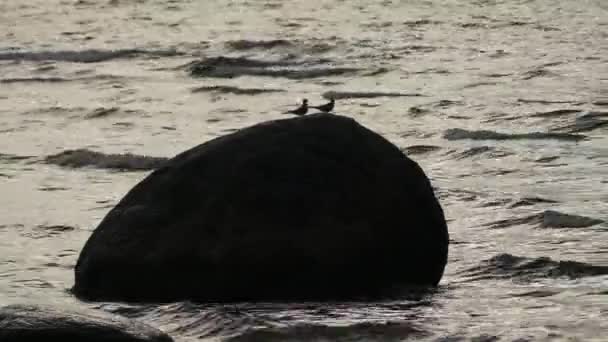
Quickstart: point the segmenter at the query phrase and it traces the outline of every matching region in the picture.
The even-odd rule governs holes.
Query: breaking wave
[[[133,171],[152,170],[161,167],[167,160],[168,158],[143,156],[131,154],[106,154],[85,149],[63,151],[57,154],[48,156],[44,158],[44,162],[70,168],[78,168],[91,167],[105,169],[114,169],[126,171]]]

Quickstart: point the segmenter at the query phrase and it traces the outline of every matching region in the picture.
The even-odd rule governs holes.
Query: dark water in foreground
[[[32,302],[68,307],[91,306],[137,318],[168,332],[179,341],[197,340],[270,341],[395,341],[402,340],[445,341],[604,340],[608,326],[608,66],[608,4],[603,0],[355,1],[58,1],[4,1],[0,1],[0,288],[0,304]],[[73,267],[82,245],[101,218],[134,185],[165,158],[207,140],[255,123],[282,117],[281,113],[306,96],[314,105],[330,92],[337,98],[337,114],[348,115],[384,135],[420,163],[434,183],[448,218],[452,241],[447,271],[438,291],[421,299],[377,303],[196,305],[189,303],[137,306],[113,303],[95,304],[78,302],[65,290],[73,284]]]

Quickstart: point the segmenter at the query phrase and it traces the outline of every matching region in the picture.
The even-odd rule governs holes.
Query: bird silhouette
[[[330,102],[327,103],[319,106],[311,106],[311,108],[314,108],[326,113],[330,112],[334,109],[335,101],[333,97],[331,99],[330,97]]]
[[[284,114],[290,114],[301,115],[305,115],[308,111],[308,101],[307,99],[303,99],[302,104],[296,109],[285,112]]]

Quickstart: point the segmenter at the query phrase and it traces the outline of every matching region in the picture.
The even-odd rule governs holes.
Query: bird
[[[303,99],[301,106],[296,109],[285,112],[284,114],[290,114],[301,115],[305,115],[308,111],[308,101],[307,99]]]
[[[326,113],[330,112],[334,109],[335,99],[332,97],[331,97],[329,102],[325,104],[318,106],[311,106],[311,108],[314,108]]]

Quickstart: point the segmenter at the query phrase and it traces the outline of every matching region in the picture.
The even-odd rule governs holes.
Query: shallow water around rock
[[[172,0],[134,1],[4,1],[0,3],[0,293],[0,304],[37,303],[72,308],[86,306],[134,317],[170,333],[177,341],[329,340],[394,341],[406,339],[428,341],[601,340],[608,329],[608,137],[608,39],[608,8],[603,0],[469,1],[204,1]],[[448,218],[451,239],[449,264],[439,289],[430,296],[378,303],[197,305],[190,303],[134,306],[114,303],[81,303],[70,296],[75,259],[91,231],[126,192],[165,159],[202,142],[258,122],[280,118],[306,98],[314,105],[325,103],[330,94],[336,95],[336,113],[350,116],[388,138],[419,163],[431,179]]]

